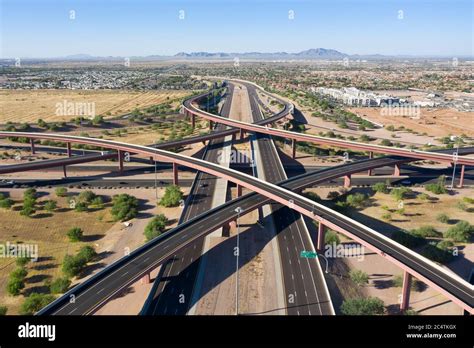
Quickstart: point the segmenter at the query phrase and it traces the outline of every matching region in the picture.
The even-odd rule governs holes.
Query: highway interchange
[[[206,234],[235,219],[235,208],[237,203],[246,213],[267,202],[271,198],[286,206],[290,201],[293,208],[311,218],[317,216],[317,220],[332,228],[342,228],[350,235],[367,244],[395,262],[411,269],[415,275],[433,284],[446,294],[456,297],[463,306],[472,308],[472,287],[456,277],[449,275],[435,266],[395,243],[388,241],[358,224],[298,195],[261,181],[250,178],[246,175],[235,171],[222,169],[195,159],[185,158],[179,155],[143,147],[113,142],[84,140],[77,137],[68,137],[67,141],[76,141],[82,143],[91,143],[134,153],[144,154],[166,160],[173,160],[182,165],[186,165],[228,178],[259,193],[252,193],[218,207],[184,222],[176,228],[134,252],[125,259],[120,260],[73,290],[41,312],[43,314],[86,314],[91,312],[124,287],[167,260],[178,252]],[[293,190],[320,182],[369,169],[411,161],[405,157],[391,156],[362,161],[306,174],[286,180],[283,186]],[[19,134],[34,137],[61,140],[61,136],[26,134]],[[265,180],[277,182],[282,181],[284,173],[279,171],[275,176]],[[70,303],[67,299],[72,293],[76,294],[74,303]],[[217,218],[211,221],[213,214],[219,214]],[[270,146],[268,139],[261,142]],[[264,153],[274,152],[267,149]],[[472,153],[467,148],[465,153]],[[204,224],[197,221],[207,221]],[[275,167],[283,169],[281,165]],[[296,186],[289,186],[292,182]],[[292,236],[298,235],[291,232]],[[301,284],[296,285],[301,289]]]

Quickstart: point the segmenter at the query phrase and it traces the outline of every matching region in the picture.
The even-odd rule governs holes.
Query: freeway
[[[194,284],[198,271],[200,258],[204,243],[203,236],[195,241],[188,247],[177,252],[169,259],[165,261],[155,282],[141,314],[148,315],[185,315],[190,307],[190,301],[180,302],[179,295],[183,295],[185,299],[191,299]],[[181,216],[179,223],[185,222],[196,216],[204,213],[212,208],[212,202],[216,187],[216,177],[202,172],[198,172]],[[225,140],[225,136],[210,140],[202,159],[216,164]],[[220,113],[224,117],[229,117],[234,91],[234,84],[228,84],[225,101]],[[225,125],[217,124],[217,133],[222,134],[225,129]]]
[[[194,99],[188,99],[183,102],[183,106],[187,113],[199,116],[214,122],[221,123],[236,128],[245,130],[251,132],[261,133],[283,138],[288,139],[331,146],[348,149],[356,151],[362,151],[403,156],[412,158],[437,161],[450,163],[454,161],[453,149],[450,154],[431,151],[425,151],[362,143],[358,142],[317,136],[272,128],[268,127],[268,125],[254,124],[228,119],[202,111],[195,104],[196,100],[199,100],[199,96]],[[463,165],[474,165],[474,157],[461,157],[456,158],[457,163]]]
[[[250,193],[211,210],[182,224],[134,251],[130,255],[119,260],[76,287],[40,311],[39,314],[88,314],[98,308],[110,298],[151,270],[161,264],[175,252],[187,246],[194,240],[236,219],[235,208],[242,207],[242,215],[270,202],[268,197],[254,193]],[[344,174],[355,173],[383,166],[393,165],[407,160],[406,158],[397,156],[387,156],[379,158],[365,160],[355,163],[351,163],[317,172],[307,173],[287,180],[279,185],[289,190],[297,191],[305,187],[336,178]],[[443,276],[459,284],[465,293],[472,294],[472,287],[466,286],[464,280],[442,270]],[[466,304],[465,308],[472,312],[472,299],[461,294]],[[417,275],[421,280],[434,277],[428,272],[422,271],[426,276]],[[71,303],[70,299],[72,295],[82,300]],[[433,267],[432,263],[421,258],[427,264],[429,268]],[[438,267],[434,266],[434,273],[439,272]],[[403,250],[403,254],[411,252],[408,250]],[[438,277],[437,282],[443,282]]]
[[[17,136],[35,139],[41,138],[59,141],[74,142],[98,146],[150,156],[174,162],[226,178],[278,202],[288,206],[307,216],[315,219],[329,227],[347,235],[374,250],[391,261],[408,270],[417,277],[438,289],[455,302],[472,312],[472,286],[467,286],[465,281],[429,261],[413,252],[370,229],[319,204],[313,202],[292,192],[230,169],[225,169],[215,165],[196,159],[189,158],[185,156],[147,147],[97,139],[59,135],[15,132],[0,132],[0,136]],[[92,295],[79,302],[65,304],[63,298],[47,308],[52,308],[62,302],[64,309],[72,304],[74,308],[69,313],[74,314],[78,309],[79,304],[85,314],[91,309],[91,302],[88,302]],[[105,288],[100,290],[105,296],[114,295],[129,278],[120,280],[115,277],[108,282],[106,286],[119,287],[117,291],[105,292]],[[379,159],[369,160],[368,168],[360,168],[361,163],[368,164],[363,161],[353,164],[351,168],[359,168],[354,172],[375,168]],[[148,263],[144,262],[130,275],[133,279],[137,279],[137,269],[139,274],[149,271]],[[349,174],[348,168],[344,166],[339,166],[335,177]],[[97,301],[97,297],[102,298],[100,294],[96,294],[92,309],[103,302]],[[407,161],[407,157],[400,157],[393,162],[398,163]],[[158,257],[150,267],[154,267],[163,260]],[[142,249],[138,249],[137,254],[131,254],[137,257],[141,256]],[[110,272],[114,267],[110,266],[104,271]],[[223,220],[218,218],[218,224],[222,225]],[[181,239],[185,239],[186,235],[180,234]],[[97,282],[103,284],[102,279]],[[171,234],[167,234],[162,237],[167,237]],[[131,266],[128,261],[125,265]],[[151,243],[145,247],[150,248]],[[83,287],[90,283],[86,282]]]
[[[270,208],[276,235],[281,263],[285,295],[284,297],[287,304],[287,315],[333,315],[334,311],[324,275],[318,259],[302,259],[299,254],[303,250],[314,250],[305,221],[300,214],[287,207],[280,204],[272,204]],[[273,141],[270,136],[262,134],[254,134],[252,143],[254,147],[253,152],[258,164],[256,171],[258,177],[273,183],[284,181],[287,177]],[[263,116],[259,108],[260,100],[256,91],[256,87],[252,84],[244,83],[248,93],[252,115],[255,121],[261,120]]]

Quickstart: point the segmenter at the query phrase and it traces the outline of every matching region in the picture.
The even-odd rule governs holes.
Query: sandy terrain
[[[190,93],[187,91],[159,91],[139,92],[107,90],[92,90],[88,91],[80,90],[36,90],[32,91],[20,90],[2,90],[0,93],[0,123],[4,123],[8,121],[17,122],[35,122],[40,118],[46,121],[65,121],[80,115],[57,115],[57,103],[61,104],[65,101],[75,103],[94,103],[95,111],[95,115],[113,116],[128,113],[136,108],[140,108],[158,104],[177,98],[182,98]]]
[[[350,108],[349,110],[361,116],[366,117],[371,120],[386,125],[394,125],[396,128],[402,125],[419,133],[426,133],[431,136],[439,136],[458,135],[465,134],[469,136],[474,136],[474,114],[471,112],[462,112],[451,109],[442,109],[420,108],[420,119],[413,119],[406,117],[382,115],[380,108]]]

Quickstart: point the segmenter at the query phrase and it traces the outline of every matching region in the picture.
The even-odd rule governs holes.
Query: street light
[[[240,240],[239,234],[240,230],[239,218],[242,211],[241,207],[236,207],[235,211],[238,215],[237,219],[237,223],[236,254],[236,315],[238,315],[239,303],[239,268]]]
[[[328,262],[327,258],[320,253],[318,253],[318,257],[322,257],[326,262],[326,267],[325,272],[326,274],[329,273],[328,270]]]

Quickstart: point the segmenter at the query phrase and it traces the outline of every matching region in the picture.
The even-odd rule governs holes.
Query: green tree
[[[183,198],[183,193],[180,189],[179,186],[173,185],[166,187],[166,190],[164,195],[160,201],[159,204],[165,207],[174,207],[179,205],[179,203]]]
[[[89,246],[83,246],[79,251],[77,255],[77,257],[85,261],[85,263],[87,263],[93,261],[97,255],[97,253],[93,247]]]
[[[33,293],[25,299],[20,308],[20,313],[23,315],[31,315],[38,311],[53,301],[54,301],[55,297],[48,294]]]
[[[83,202],[77,202],[75,205],[75,211],[79,212],[83,212],[88,211],[87,204]]]
[[[71,281],[67,278],[58,278],[52,282],[49,286],[50,292],[53,294],[60,294],[65,293],[68,289],[71,283]]]
[[[0,208],[6,209],[10,209],[14,203],[12,199],[8,198],[2,198],[4,199],[0,199]]]
[[[53,212],[57,207],[57,202],[53,200],[49,200],[47,201],[46,201],[44,206],[45,210],[49,212]]]
[[[125,221],[133,218],[137,215],[138,211],[138,200],[136,197],[126,194],[121,194],[113,196],[112,203],[113,204],[112,208],[111,213],[115,220]]]
[[[16,265],[20,267],[24,267],[30,262],[31,258],[29,257],[20,257],[16,259]]]
[[[78,197],[78,201],[83,203],[87,204],[87,205],[91,203],[93,199],[95,199],[97,196],[94,192],[90,190],[86,190],[86,191],[81,192]]]
[[[448,224],[446,223],[448,223],[450,219],[448,215],[444,213],[441,213],[437,215],[436,220],[442,223]]]
[[[59,187],[55,189],[55,193],[57,197],[63,197],[67,196],[67,192],[68,192],[67,188],[63,187]]]
[[[428,184],[425,186],[426,190],[438,195],[441,194],[445,194],[448,192],[445,186],[446,184],[446,177],[443,175],[439,177],[437,183]]]
[[[368,284],[369,278],[368,274],[367,273],[360,270],[351,270],[349,273],[350,278],[356,285],[361,286]]]
[[[325,244],[340,244],[340,239],[338,235],[335,231],[328,229],[325,233]]]
[[[16,296],[20,294],[21,289],[23,289],[25,285],[24,282],[24,280],[15,278],[10,278],[7,283],[7,285],[6,289],[9,294],[13,296]]]
[[[144,232],[147,241],[149,241],[157,237],[162,233],[163,233],[165,229],[168,222],[168,220],[164,214],[160,214],[156,216],[146,225]]]
[[[380,182],[378,182],[372,186],[372,189],[376,192],[387,194],[391,192],[390,191],[386,183]]]
[[[473,231],[473,226],[471,226],[469,222],[465,221],[460,221],[455,225],[451,227],[445,232],[444,236],[451,239],[456,242],[468,242],[470,238]]]
[[[69,230],[68,230],[67,234],[66,234],[70,241],[72,242],[76,242],[80,241],[83,235],[83,231],[81,228],[77,227],[74,227]]]
[[[405,198],[410,194],[413,192],[408,188],[404,187],[402,187],[398,188],[392,189],[391,194],[397,201],[401,200]]]
[[[3,316],[7,314],[8,310],[9,309],[5,306],[0,306],[0,316]]]
[[[367,197],[365,194],[359,193],[354,193],[356,194],[351,194],[346,197],[346,204],[356,209],[359,209],[363,207],[367,204]]]
[[[75,257],[71,255],[65,255],[62,265],[62,270],[65,275],[69,278],[71,278],[79,274],[82,270],[86,263],[84,259]]]
[[[369,297],[367,298],[356,298],[344,300],[341,306],[341,312],[345,315],[382,315],[384,312],[384,305],[383,301],[378,298]]]

